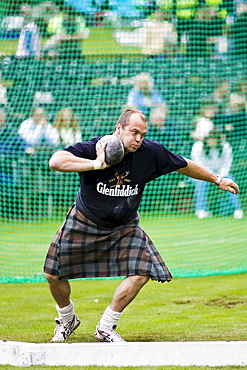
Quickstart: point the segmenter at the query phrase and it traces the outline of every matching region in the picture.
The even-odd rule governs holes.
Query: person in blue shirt
[[[18,130],[13,126],[9,120],[7,112],[4,108],[0,108],[0,156],[2,165],[0,171],[0,185],[5,187],[9,186],[10,188],[18,184],[18,173],[14,169],[15,164],[22,155],[28,154],[28,146],[26,142],[18,135]]]
[[[111,277],[122,276],[126,277],[120,283],[115,292],[111,303],[106,309],[96,327],[95,338],[103,342],[124,342],[116,330],[117,323],[125,309],[136,296],[140,290],[150,279],[162,282],[170,281],[172,276],[161,256],[148,236],[140,226],[138,211],[145,185],[149,182],[163,175],[176,171],[184,175],[216,184],[221,189],[235,194],[239,193],[238,185],[231,180],[215,174],[198,165],[194,162],[168,150],[160,143],[145,138],[148,131],[147,117],[139,110],[127,109],[118,118],[113,134],[120,139],[124,147],[124,157],[118,164],[110,166],[105,162],[105,144],[96,146],[101,137],[95,138],[89,141],[77,143],[63,150],[57,151],[53,154],[49,162],[50,167],[54,170],[62,172],[77,172],[80,178],[80,188],[77,195],[75,204],[71,207],[63,224],[55,236],[50,246],[45,260],[44,271],[52,295],[55,301],[59,317],[55,320],[57,324],[52,341],[65,341],[80,324],[80,320],[74,311],[74,304],[70,298],[71,290],[68,280],[76,278]]]
[[[149,119],[150,113],[152,109],[158,105],[163,105],[164,111],[166,108],[166,103],[164,98],[155,86],[153,77],[149,73],[143,72],[135,76],[134,81],[134,86],[129,92],[125,106],[125,108],[132,108],[141,110]]]
[[[172,115],[172,112],[166,104],[163,103],[156,106],[151,110],[149,120],[149,128],[147,136],[148,139],[157,141],[161,143],[168,149],[174,152],[181,150],[182,144],[181,136],[179,130],[176,120]]]

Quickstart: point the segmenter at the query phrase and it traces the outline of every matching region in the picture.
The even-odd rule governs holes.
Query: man
[[[45,264],[45,276],[49,284],[50,290],[57,304],[58,318],[54,336],[52,341],[65,341],[79,325],[80,321],[74,311],[73,303],[70,299],[70,287],[68,279],[88,277],[99,277],[126,276],[115,291],[111,304],[106,309],[96,327],[95,338],[100,341],[109,342],[119,342],[124,341],[115,330],[117,323],[124,309],[134,298],[150,278],[161,282],[170,281],[172,276],[152,242],[144,231],[140,228],[137,211],[141,200],[142,193],[146,183],[164,174],[174,171],[198,179],[214,183],[221,189],[235,194],[239,192],[238,186],[231,180],[222,178],[206,170],[190,160],[186,159],[167,150],[159,143],[144,138],[148,130],[147,118],[141,111],[129,109],[123,112],[116,124],[114,133],[123,143],[125,150],[125,156],[119,164],[109,167],[105,162],[105,146],[98,146],[94,149],[99,137],[87,142],[78,143],[64,150],[54,153],[50,160],[50,167],[55,170],[63,172],[78,172],[80,177],[80,187],[75,204],[71,208],[63,225],[55,236],[48,252]]]
[[[43,107],[39,106],[31,109],[30,117],[23,121],[20,126],[18,132],[21,138],[29,145],[35,147],[41,144],[52,146],[59,146],[59,134],[56,128],[52,126],[52,124],[48,122],[46,115],[46,111]]]
[[[126,104],[125,103],[124,108],[133,108],[141,110],[147,117],[149,119],[150,114],[151,110],[158,106],[162,115],[166,114],[167,105],[162,95],[156,88],[154,84],[154,79],[149,73],[143,72],[135,76],[135,80],[133,88],[129,91]]]

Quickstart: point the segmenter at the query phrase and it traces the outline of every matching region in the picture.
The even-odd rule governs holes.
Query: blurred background
[[[43,281],[42,264],[49,243],[74,199],[79,185],[79,175],[54,172],[49,169],[48,161],[54,151],[91,138],[112,132],[118,116],[128,107],[141,109],[147,116],[149,123],[148,139],[160,141],[168,149],[192,159],[214,172],[231,178],[239,184],[241,191],[240,196],[227,196],[212,185],[190,180],[174,172],[147,185],[140,210],[145,227],[154,240],[160,252],[176,276],[197,276],[246,272],[247,267],[245,214],[246,210],[247,137],[247,0],[101,0],[27,1],[0,1],[0,248],[1,282]]]

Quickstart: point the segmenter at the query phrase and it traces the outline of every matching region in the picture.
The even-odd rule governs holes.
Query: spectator
[[[209,133],[213,128],[214,126],[213,120],[218,111],[218,105],[213,98],[209,98],[202,102],[202,103],[200,107],[199,108],[198,114],[194,117],[192,121],[192,125],[196,128],[190,133],[190,137],[195,140],[203,140]]]
[[[12,138],[13,132],[11,131],[11,127],[8,125],[7,120],[7,114],[4,108],[0,108],[0,154],[2,155],[7,153],[8,151],[8,144],[10,139]]]
[[[195,116],[192,123],[196,128],[190,134],[191,138],[195,140],[203,140],[209,133],[213,129],[214,125],[221,126],[225,129],[224,126],[227,120],[227,116],[230,110],[230,103],[231,83],[225,80],[223,81],[219,81],[217,82],[211,95],[210,95],[204,100],[199,108],[198,115]]]
[[[27,145],[22,138],[18,135],[18,131],[14,129],[8,121],[7,116],[6,110],[0,107],[0,156],[1,160],[0,177],[0,184],[6,186],[12,186],[16,185],[18,177],[16,176],[18,175],[14,169],[15,162],[19,159],[20,155],[24,155],[27,149]]]
[[[223,32],[223,26],[225,21],[217,16],[217,11],[214,7],[207,5],[203,5],[198,10],[197,15],[193,21],[188,29],[187,34],[188,41],[186,44],[186,53],[188,56],[201,57],[211,57],[213,52],[212,46],[217,42],[218,38],[222,36]]]
[[[4,108],[7,105],[8,101],[7,91],[6,84],[4,80],[5,78],[1,75],[3,75],[2,71],[0,71],[0,108]],[[6,61],[2,61],[2,64],[6,63],[4,62]]]
[[[218,81],[215,86],[214,90],[212,94],[212,97],[214,100],[218,105],[218,114],[220,115],[226,115],[229,109],[229,101],[231,90],[231,84],[229,81],[225,80],[222,81]]]
[[[17,48],[16,53],[16,57],[39,57],[41,54],[41,39],[38,27],[33,19],[32,10],[31,6],[27,4],[23,4],[21,7],[21,11],[23,15],[23,26],[21,31]]]
[[[7,89],[0,80],[0,106],[6,106],[7,102],[8,102],[7,97]]]
[[[238,86],[238,84],[236,85],[234,90],[232,92],[231,84],[227,81],[223,81],[216,85],[213,95],[214,100],[217,102],[219,108],[217,113],[214,118],[214,123],[219,126],[220,125],[224,130],[228,140],[229,141],[231,134],[235,125],[236,129],[241,125],[243,129],[243,122],[246,122],[245,102],[245,98]],[[231,145],[233,143],[230,141]]]
[[[242,157],[246,157],[244,146],[246,149],[247,141],[247,113],[246,108],[247,104],[246,93],[246,81],[242,80],[236,84],[235,89],[229,96],[229,108],[224,118],[224,127],[227,139],[233,147],[233,150],[235,161],[237,157],[240,165],[244,158]],[[242,151],[238,150],[242,147]]]
[[[168,150],[175,151],[180,150],[181,152],[182,141],[179,134],[176,122],[172,117],[167,106],[163,104],[160,104],[153,108],[150,113],[149,124],[149,128],[147,136],[148,139],[158,141],[162,143]]]
[[[177,45],[177,33],[174,25],[172,22],[172,13],[161,10],[157,10],[154,14],[154,19],[149,19],[144,23],[143,28],[143,32],[142,53],[147,56],[158,56],[175,57],[176,53]]]
[[[241,110],[244,105],[244,109],[246,112],[247,114],[247,80],[246,78],[242,78],[236,82],[235,88],[233,92],[230,96],[230,105],[232,110],[235,110],[236,108],[238,111],[241,105]]]
[[[76,12],[74,8],[70,6],[63,6],[60,13],[56,14],[53,18],[51,18],[48,24],[48,33],[53,34],[44,45],[44,51],[50,55],[57,55],[66,58],[82,58],[82,39],[89,37],[89,30],[86,26],[86,22],[84,18],[80,13]]]
[[[218,173],[221,177],[226,177],[233,180],[233,177],[230,173],[233,160],[232,148],[229,142],[225,141],[222,134],[222,130],[216,127],[209,134],[204,140],[197,141],[193,144],[191,152],[191,159],[213,173]],[[192,180],[195,184],[195,214],[197,218],[202,219],[211,216],[211,213],[208,208],[207,200],[209,188],[209,183],[203,183],[197,180]],[[235,196],[229,193],[227,196],[230,203],[234,211],[233,217],[238,219],[243,217],[239,195]]]
[[[61,108],[57,113],[54,122],[53,127],[56,128],[59,134],[60,144],[60,146],[65,147],[72,145],[73,145],[77,142],[83,141],[82,140],[81,129],[77,118],[75,114],[71,108]]]
[[[138,109],[142,111],[149,119],[150,112],[152,108],[158,105],[163,105],[164,109],[166,109],[166,104],[164,99],[161,93],[155,88],[154,83],[152,76],[148,73],[143,72],[135,76],[134,87],[130,90],[127,98],[127,102],[124,108]]]
[[[53,147],[59,145],[59,134],[57,130],[53,127],[51,123],[48,122],[45,109],[42,107],[34,107],[31,112],[30,117],[22,122],[19,129],[19,134],[23,139],[29,146],[34,148],[38,146],[49,146]]]
[[[234,55],[238,58],[245,60],[247,56],[247,45],[246,41],[247,35],[247,6],[245,3],[241,11],[239,11],[238,15],[230,30],[230,33],[234,41]]]
[[[26,147],[27,148],[26,144],[18,134],[18,130],[9,123],[6,110],[4,108],[0,108],[0,154],[8,154],[12,155],[14,151],[15,151],[25,152]]]

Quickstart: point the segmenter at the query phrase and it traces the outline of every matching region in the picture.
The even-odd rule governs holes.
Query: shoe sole
[[[95,339],[101,342],[110,342],[108,341],[102,336],[101,336],[100,332],[99,334],[97,330],[94,334]]]
[[[97,328],[96,329],[96,330],[94,334],[94,338],[100,342],[110,343],[119,342],[125,342],[124,340],[120,341],[113,341],[107,340],[104,336],[104,334],[103,336]]]

